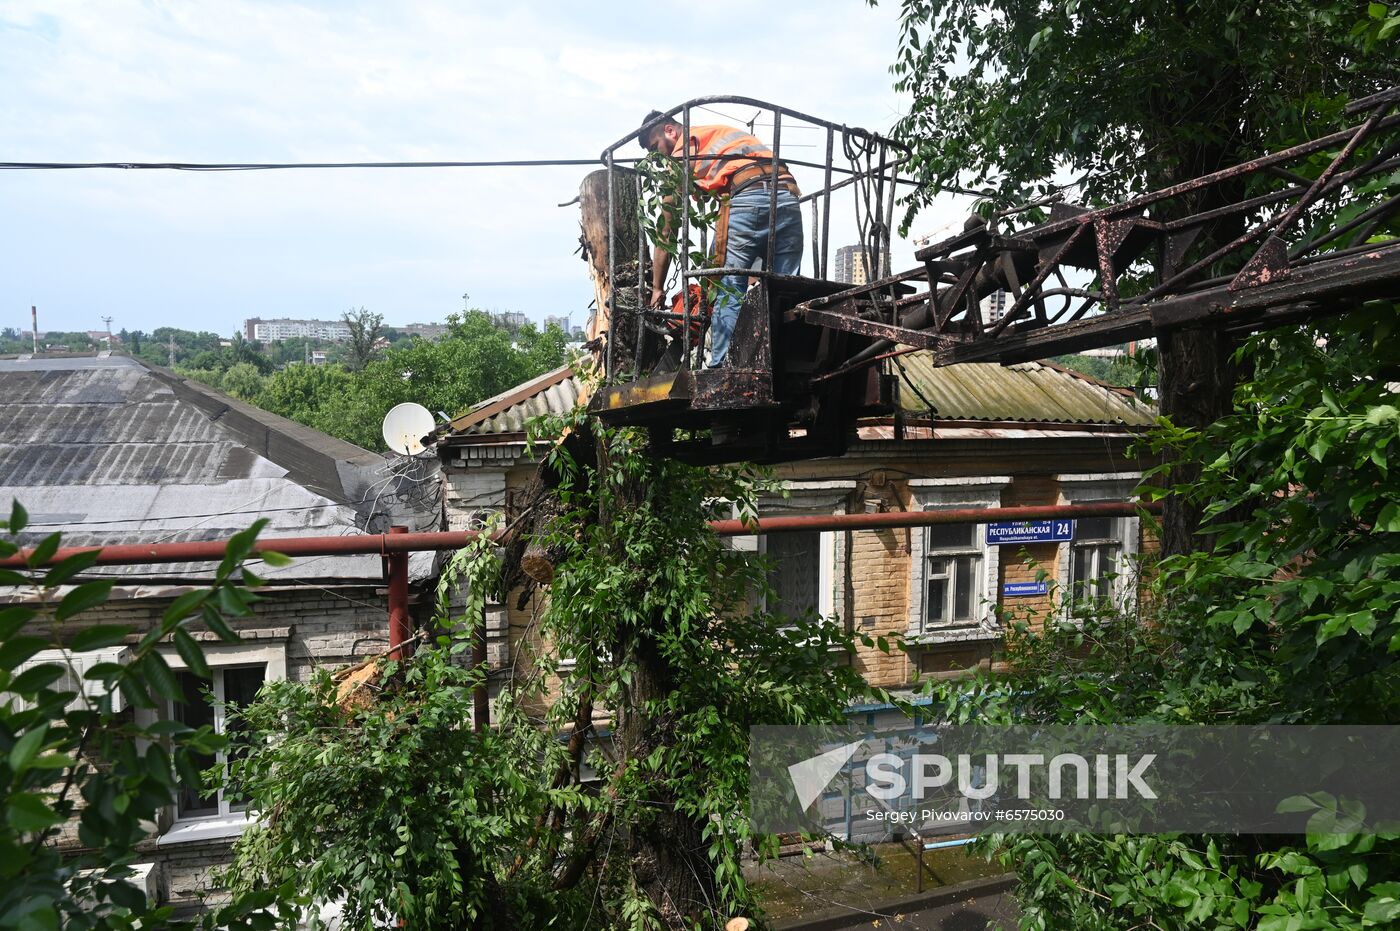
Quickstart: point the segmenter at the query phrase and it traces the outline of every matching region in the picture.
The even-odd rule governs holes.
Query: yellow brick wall
[[[1001,592],[1001,585],[1017,582],[1035,582],[1039,572],[1044,572],[1053,592],[1059,561],[1061,544],[1047,543],[1021,546],[1013,545],[1001,547],[1001,576],[996,592]],[[1059,487],[1054,475],[1042,473],[1016,476],[1013,482],[1003,493],[1003,506],[1050,506],[1059,503]],[[1043,596],[1017,597],[999,600],[1003,610],[1013,619],[1025,619],[1037,627],[1051,607],[1051,594]]]
[[[853,602],[852,618],[856,630],[871,637],[902,638],[906,631],[909,605],[910,547],[910,528],[852,532],[850,552]],[[876,648],[858,646],[852,661],[854,667],[872,684],[882,686],[900,686],[910,680],[909,659],[903,651],[896,649],[887,654]]]
[[[906,510],[912,506],[909,481],[922,478],[948,478],[1005,475],[1011,479],[1002,492],[1002,506],[1054,505],[1061,500],[1056,474],[1122,472],[1136,466],[1126,457],[1124,440],[1092,439],[1063,443],[1035,440],[961,444],[936,441],[913,444],[893,444],[888,454],[867,451],[837,459],[782,465],[774,470],[779,478],[794,481],[853,481],[847,504],[849,512]],[[907,654],[894,644],[908,632],[912,583],[911,542],[918,529],[899,528],[875,531],[851,531],[846,538],[847,566],[836,565],[836,573],[848,575],[848,621],[854,632],[891,641],[889,654],[860,645],[851,658],[852,665],[874,685],[893,688],[907,687],[921,677],[957,675],[975,667],[996,668],[1001,661],[999,642],[986,640],[922,645]],[[1001,547],[999,572],[991,592],[1000,593],[1003,583],[1035,581],[1037,564],[1055,582],[1061,554],[1059,544]],[[511,664],[518,674],[528,668],[532,656],[550,653],[550,646],[539,634],[537,619],[544,606],[541,593],[522,609],[516,608],[514,595],[508,607]],[[1042,619],[1050,607],[1049,595],[1003,600],[1003,610],[1015,616]],[[507,474],[507,488],[521,488],[532,470],[521,465]],[[1155,551],[1154,540],[1144,537],[1142,552]]]

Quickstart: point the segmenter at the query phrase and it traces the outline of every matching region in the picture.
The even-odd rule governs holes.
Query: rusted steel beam
[[[850,312],[844,312],[842,307],[826,310],[807,310],[803,315],[809,323],[829,328],[871,337],[890,340],[896,343],[924,349],[934,349],[959,340],[959,336],[935,333],[928,330],[916,330],[858,317]]]
[[[1100,315],[1058,325],[1004,334],[995,339],[967,342],[948,346],[938,353],[936,363],[941,365],[981,361],[994,361],[1006,364],[1043,359],[1138,339],[1144,339],[1153,335],[1153,324],[1150,310],[1143,308],[1121,309],[1113,315]]]
[[[1037,237],[1065,233],[1079,225],[1099,219],[1117,219],[1127,215],[1139,214],[1146,208],[1159,202],[1193,192],[1215,184],[1326,150],[1350,140],[1360,127],[1351,127],[1310,141],[1140,196],[1118,204],[1096,209],[1075,217],[1044,224],[1018,234],[1024,236],[1032,233]],[[962,234],[916,251],[915,258],[919,261],[941,257],[966,244],[967,234]],[[1377,121],[1371,131],[1379,131],[1400,125],[1400,115],[1394,115]]]
[[[1400,300],[1400,242],[1370,248],[1365,252],[1293,267],[1287,277],[1236,290],[1226,285],[1121,309],[1118,313],[1090,317],[1078,321],[1003,335],[995,340],[951,344],[940,351],[938,361],[943,364],[974,361],[1017,362],[1035,360],[1150,336],[1156,331],[1192,326],[1223,326],[1236,329],[1253,321],[1281,324],[1337,312],[1362,300],[1388,297]],[[1272,314],[1274,309],[1286,309],[1288,313]]]

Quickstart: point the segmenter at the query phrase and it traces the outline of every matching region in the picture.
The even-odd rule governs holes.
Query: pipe
[[[1070,505],[962,508],[925,511],[771,517],[762,517],[752,521],[724,520],[710,522],[711,529],[721,537],[750,536],[783,532],[872,530],[958,523],[1133,516],[1141,512],[1160,514],[1162,503],[1125,501]],[[253,552],[273,551],[292,556],[383,554],[460,549],[479,534],[471,531],[371,534],[324,537],[269,538],[256,541]],[[226,541],[118,545],[105,547],[71,547],[58,549],[45,564],[51,564],[84,552],[99,551],[95,564],[128,565],[217,561],[224,556]],[[0,568],[25,568],[30,549],[0,560]]]
[[[460,549],[478,534],[471,532],[427,532],[392,534],[363,534],[259,539],[252,547],[254,553],[273,551],[289,556],[365,555]],[[226,552],[226,541],[195,542],[69,547],[59,549],[48,562],[53,563],[81,553],[99,551],[98,564],[128,565],[220,561]],[[16,555],[0,560],[0,567],[21,568],[26,566],[25,558],[31,551],[22,551]]]
[[[995,521],[1017,521],[1095,517],[1133,516],[1142,511],[1160,514],[1161,502],[1103,502],[1088,504],[1043,506],[956,508],[912,512],[900,511],[878,513],[795,516],[762,518],[748,524],[740,520],[712,521],[710,525],[718,536],[741,536],[788,532],[821,531],[870,530]]]
[[[927,843],[923,844],[923,850],[931,850],[948,848],[967,845],[973,842],[977,838],[971,837],[947,841]]]
[[[385,556],[384,561],[388,593],[389,613],[389,638],[390,656],[395,659],[403,658],[412,649],[404,645],[413,637],[408,605],[408,556],[406,551],[396,551]],[[407,526],[392,526],[389,533],[395,537],[408,534]]]
[[[926,842],[915,830],[915,837],[919,844],[916,855],[917,863],[917,887],[916,892],[922,893],[924,885],[924,853],[929,850],[934,850],[962,846],[972,843],[975,837],[970,837],[938,842]]]

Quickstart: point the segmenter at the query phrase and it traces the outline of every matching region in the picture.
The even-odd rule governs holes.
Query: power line
[[[482,168],[599,166],[603,164],[599,158],[587,159],[545,159],[523,160],[391,162],[312,162],[290,163],[206,163],[184,162],[0,162],[0,169],[21,170],[117,169],[126,170],[237,171],[303,169],[464,168]],[[632,164],[641,159],[614,159],[614,164]]]

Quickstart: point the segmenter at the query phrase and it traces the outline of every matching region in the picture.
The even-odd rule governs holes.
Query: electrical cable
[[[217,171],[233,171],[309,169],[452,168],[485,168],[599,166],[598,158],[586,159],[483,160],[477,161],[368,162],[234,163],[156,162],[0,162],[0,169],[15,170],[58,170],[87,169]],[[634,164],[642,159],[614,159],[614,164]]]

